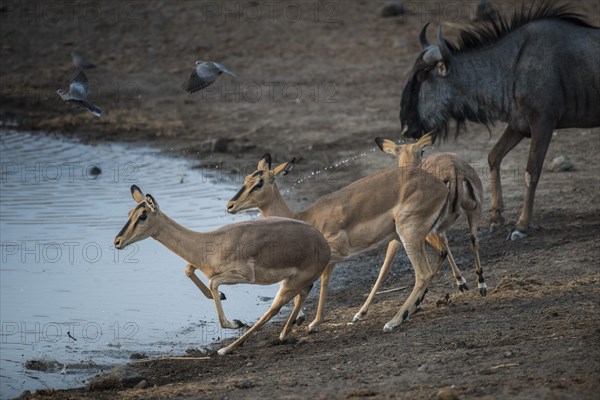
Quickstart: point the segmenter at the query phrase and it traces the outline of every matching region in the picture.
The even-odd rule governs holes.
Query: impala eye
[[[252,188],[251,192],[262,187],[263,187],[264,183],[264,180],[263,179],[259,179],[261,180]]]
[[[147,219],[147,213],[145,212],[143,212],[139,217],[138,219],[144,221]]]

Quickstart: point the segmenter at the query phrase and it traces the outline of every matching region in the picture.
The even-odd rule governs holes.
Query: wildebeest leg
[[[503,159],[508,152],[512,149],[523,139],[523,135],[514,129],[509,125],[505,130],[502,136],[492,149],[488,156],[489,172],[492,195],[491,204],[491,224],[490,228],[493,229],[504,224],[505,220],[502,214],[504,207],[502,195],[500,172],[500,166]]]
[[[541,174],[543,164],[552,136],[554,124],[553,120],[540,118],[538,122],[532,125],[532,135],[528,160],[525,173],[526,192],[523,207],[515,229],[511,233],[510,238],[513,240],[525,237],[530,224],[533,205],[536,188]]]

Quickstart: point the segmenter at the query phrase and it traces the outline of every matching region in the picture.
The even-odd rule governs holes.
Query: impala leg
[[[334,263],[329,263],[321,275],[320,289],[320,293],[317,311],[315,318],[309,326],[309,332],[318,332],[319,326],[323,321],[325,304],[330,278],[336,264]]]
[[[358,313],[354,316],[353,321],[354,322],[360,321],[367,313],[371,303],[379,287],[387,275],[387,274],[392,263],[394,257],[397,251],[401,246],[401,242],[397,240],[392,240],[388,245],[384,262],[380,270],[379,275],[368,297],[365,302],[360,309]]]
[[[451,269],[453,276],[455,279],[457,287],[462,292],[469,289],[466,283],[466,281],[458,267],[451,253],[448,242],[447,237],[445,233],[440,233],[438,234],[432,234],[428,235],[426,239],[428,243],[438,251],[443,259],[447,256]],[[441,263],[439,263],[439,267],[441,267]]]
[[[424,242],[416,243],[409,243],[402,241],[415,272],[415,285],[411,293],[396,315],[388,322],[384,325],[384,332],[390,332],[402,322],[408,320],[410,316],[416,311],[434,275],[434,271],[430,266],[425,253]]]
[[[301,310],[301,308],[305,301],[312,287],[312,283],[311,285],[301,290],[299,294],[294,298],[294,307],[281,333],[279,338],[281,342],[285,342],[289,330],[291,325],[292,325],[296,322],[298,314]]]
[[[185,272],[186,276],[192,280],[194,284],[198,287],[205,297],[209,299],[213,299],[212,293],[208,287],[204,285],[200,279],[199,279],[195,273],[197,267],[191,264],[187,264],[185,268]],[[224,301],[226,297],[223,293],[219,292],[219,298]]]
[[[530,149],[525,175],[526,192],[523,207],[519,218],[515,228],[510,236],[511,240],[519,239],[526,236],[531,219],[536,188],[540,177],[545,157],[552,137],[552,133],[554,124],[552,120],[544,120],[533,125],[532,130]]]
[[[475,263],[477,278],[479,292],[481,296],[487,296],[487,285],[484,278],[479,255],[479,244],[477,231],[478,225],[478,213],[476,214],[468,211],[467,216],[469,227],[471,244],[471,248]]]
[[[492,196],[491,203],[491,224],[490,228],[493,229],[504,224],[505,220],[502,214],[504,207],[502,193],[500,171],[501,162],[508,152],[514,148],[523,138],[522,134],[509,126],[505,130],[498,142],[494,146],[488,155],[489,173]]]
[[[249,283],[252,281],[247,278],[234,271],[227,271],[210,279],[210,288],[217,311],[221,327],[231,329],[237,329],[245,326],[242,322],[236,319],[232,321],[229,321],[224,314],[218,290],[219,285],[224,284],[230,284]]]
[[[230,352],[244,342],[250,335],[267,322],[280,311],[281,307],[291,300],[299,292],[289,290],[282,285],[275,298],[271,306],[263,316],[237,340],[225,347],[218,350],[218,355],[224,355]]]

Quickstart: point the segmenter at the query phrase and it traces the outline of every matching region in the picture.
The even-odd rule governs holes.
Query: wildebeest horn
[[[422,49],[424,50],[432,46],[432,45],[428,40],[426,34],[427,29],[430,23],[431,22],[427,22],[423,27],[419,35],[419,38]]]
[[[442,58],[445,60],[449,60],[453,57],[450,51],[444,38],[443,37],[441,24],[438,28],[437,37],[439,44],[438,46],[441,53]]]
[[[432,66],[436,64],[437,62],[442,60],[442,56],[440,52],[440,50],[438,46],[430,46],[424,53],[422,57],[423,61],[429,65]]]

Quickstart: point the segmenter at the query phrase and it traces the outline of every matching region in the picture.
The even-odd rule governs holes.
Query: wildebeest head
[[[400,106],[400,119],[404,136],[419,138],[429,131],[436,129],[447,130],[450,117],[451,101],[454,96],[454,91],[452,83],[452,53],[443,37],[440,26],[437,37],[439,45],[433,45],[427,40],[426,32],[429,22],[421,29],[420,38],[420,43],[423,50],[417,59],[410,74],[409,78],[403,90]]]

